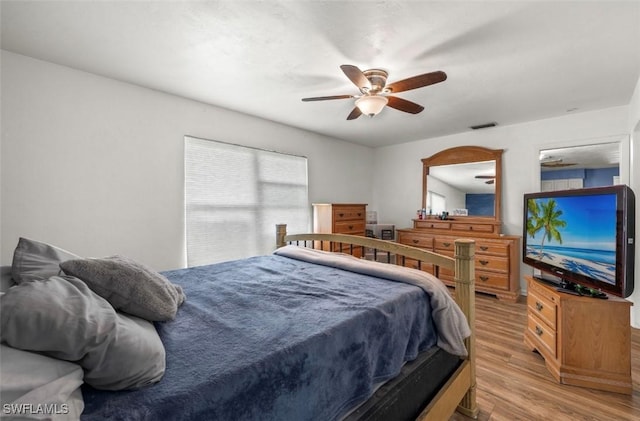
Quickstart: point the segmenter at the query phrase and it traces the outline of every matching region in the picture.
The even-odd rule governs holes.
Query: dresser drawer
[[[529,313],[527,327],[529,333],[529,337],[533,339],[537,343],[538,347],[542,347],[555,359],[557,355],[556,336],[556,331],[552,329],[534,315]]]
[[[490,272],[489,271],[475,270],[475,284],[477,288],[482,288],[486,287],[496,289],[509,290],[509,278],[506,273]],[[440,276],[446,279],[454,280],[454,271],[450,269],[440,268]]]
[[[455,223],[451,223],[451,230],[458,231],[480,232],[481,233],[494,233],[494,225],[488,224],[475,224]]]
[[[415,269],[419,269],[423,271],[427,272],[434,275],[434,265],[429,263],[420,262],[420,266],[418,260],[407,258],[404,259],[400,258],[396,260],[396,264],[403,266]]]
[[[426,220],[414,220],[414,228],[425,228],[434,229],[451,230],[451,222],[442,221],[435,219],[428,219]]]
[[[334,207],[333,212],[333,220],[337,222],[340,221],[361,220],[365,220],[365,207]]]
[[[434,250],[439,253],[444,254],[443,251],[449,251],[453,252],[455,250],[454,241],[456,241],[452,238],[435,238],[434,241]]]
[[[427,236],[423,234],[410,231],[398,231],[398,241],[399,243],[411,246],[416,247],[426,248],[430,250],[433,248],[433,237]]]
[[[501,257],[505,257],[509,256],[509,244],[507,243],[483,241],[476,239],[476,256],[480,256],[491,255]],[[455,238],[451,237],[436,237],[434,240],[434,249],[438,251],[455,251]]]
[[[479,238],[476,242],[476,254],[484,254],[502,256],[509,256],[509,243],[505,242],[496,242],[484,241]]]
[[[527,303],[529,314],[532,314],[547,324],[552,329],[557,329],[557,308],[556,304],[548,299],[543,295],[536,292],[534,288],[530,288],[527,297]]]
[[[364,221],[358,220],[360,221],[343,221],[334,223],[334,228],[333,232],[336,233],[345,234],[360,235],[364,235],[365,231],[365,225],[366,225]]]
[[[501,257],[485,255],[475,255],[475,270],[482,270],[497,271],[507,273],[509,270],[509,259],[505,257]]]
[[[484,287],[488,287],[505,290],[509,290],[509,278],[506,273],[501,273],[475,270],[475,280],[476,286]]]

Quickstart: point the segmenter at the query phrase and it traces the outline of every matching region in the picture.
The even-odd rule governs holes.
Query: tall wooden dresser
[[[398,237],[397,241],[403,244],[426,249],[444,255],[453,256],[454,250],[454,241],[459,238],[470,238],[476,240],[475,257],[475,287],[476,291],[492,294],[500,298],[516,302],[521,292],[519,279],[520,275],[520,236],[500,235],[500,222],[484,218],[462,217],[454,217],[451,219],[443,220],[431,218],[413,221],[413,228],[396,230]],[[441,269],[437,275],[446,285],[454,286],[454,274],[449,270]],[[430,265],[419,268],[434,275],[434,268]],[[406,260],[404,265],[417,268],[416,262]]]
[[[364,236],[366,224],[366,204],[329,203],[331,204],[313,204],[313,233],[328,233],[358,235]],[[341,251],[341,244],[333,243],[330,247],[328,243],[316,247],[328,250],[337,251]],[[362,249],[355,249],[353,254],[358,257],[362,257]]]

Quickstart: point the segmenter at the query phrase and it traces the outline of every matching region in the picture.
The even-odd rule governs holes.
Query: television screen
[[[626,298],[633,290],[633,251],[635,206],[633,192],[626,186],[612,186],[599,188],[570,190],[525,194],[524,207],[523,262],[555,276],[558,281],[572,286],[579,285],[578,291],[582,291],[582,287],[598,290]]]

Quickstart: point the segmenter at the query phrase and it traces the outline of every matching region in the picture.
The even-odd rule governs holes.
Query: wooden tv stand
[[[557,291],[555,287],[526,275],[528,285],[527,308],[527,326],[524,333],[524,343],[533,350],[537,350],[544,359],[547,367],[555,379],[560,383],[631,395],[633,391],[631,373],[631,340],[630,307],[632,303],[623,299],[609,295],[609,299],[600,299],[574,295]]]

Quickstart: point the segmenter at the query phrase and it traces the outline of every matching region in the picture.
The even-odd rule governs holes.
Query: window
[[[270,253],[275,247],[275,224],[286,223],[290,232],[308,232],[310,216],[307,181],[307,158],[191,137],[185,137],[185,201],[187,257],[188,267]]]
[[[427,208],[431,210],[431,214],[440,214],[446,210],[446,201],[445,196],[439,194],[428,190],[427,195]]]

